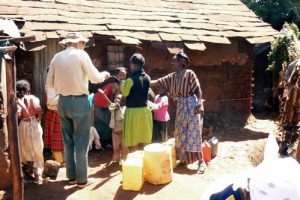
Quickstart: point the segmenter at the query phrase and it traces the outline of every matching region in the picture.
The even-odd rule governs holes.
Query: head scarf
[[[188,57],[185,53],[181,52],[181,53],[176,54],[176,56],[175,56],[177,61],[182,65],[185,67],[189,64],[190,61]]]

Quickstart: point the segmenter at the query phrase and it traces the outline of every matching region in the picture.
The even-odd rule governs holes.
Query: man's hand
[[[105,79],[105,80],[109,78],[110,78],[110,73],[106,71],[102,71],[104,72],[101,72]]]
[[[119,95],[117,95],[115,99],[115,103],[121,104],[122,96],[120,93]]]

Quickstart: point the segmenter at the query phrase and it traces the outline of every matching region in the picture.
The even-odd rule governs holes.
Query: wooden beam
[[[14,57],[14,54],[12,54],[12,60],[6,64],[7,68],[6,70],[7,90],[7,104],[8,118],[7,123],[8,131],[9,147],[9,151],[11,163],[12,172],[13,176],[13,200],[23,200],[24,194],[23,175],[21,169],[20,152],[19,147],[18,128],[17,117],[16,92],[16,69]]]
[[[7,53],[15,51],[17,48],[16,46],[9,46],[5,47],[0,47],[0,52],[5,53]]]
[[[35,36],[28,36],[24,37],[18,37],[14,38],[0,39],[0,42],[6,42],[6,41],[19,43],[20,42],[24,42],[35,41],[36,37],[35,39]]]

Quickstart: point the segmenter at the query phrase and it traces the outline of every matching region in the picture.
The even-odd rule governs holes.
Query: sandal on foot
[[[199,166],[197,172],[197,174],[203,174],[204,173],[206,169],[206,165],[205,162],[202,162]]]
[[[75,179],[70,179],[67,181],[68,185],[73,185],[77,184],[77,180]]]
[[[42,185],[43,183],[43,178],[41,177],[37,177],[39,178],[34,180],[34,184],[38,185]]]

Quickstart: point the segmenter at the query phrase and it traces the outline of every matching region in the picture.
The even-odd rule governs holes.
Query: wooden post
[[[19,146],[18,129],[17,116],[16,93],[16,73],[15,60],[14,53],[11,53],[12,57],[12,62],[7,62],[6,66],[7,92],[7,104],[8,116],[7,125],[8,129],[9,151],[10,156],[13,178],[13,200],[23,200],[24,194],[23,175],[21,170],[20,153]]]
[[[300,165],[300,131],[297,132],[299,133],[298,140],[298,145],[296,155],[296,159]]]

